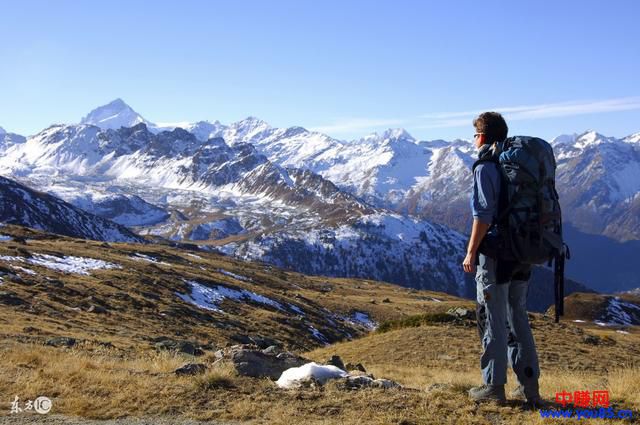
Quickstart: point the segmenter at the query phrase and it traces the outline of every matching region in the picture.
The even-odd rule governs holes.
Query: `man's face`
[[[486,135],[483,133],[479,132],[478,133],[476,129],[476,133],[474,135],[474,142],[477,149],[478,149],[484,144],[485,144],[486,139]]]

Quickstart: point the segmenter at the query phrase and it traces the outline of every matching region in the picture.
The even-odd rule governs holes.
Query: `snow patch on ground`
[[[6,235],[0,235],[0,242],[4,242],[13,240],[14,239],[10,236]]]
[[[219,285],[211,287],[203,285],[195,281],[185,281],[191,288],[191,294],[186,294],[176,293],[176,295],[185,301],[207,310],[223,313],[219,305],[225,298],[240,302],[250,301],[271,306],[280,310],[284,310],[281,304],[265,296],[243,289],[234,289]]]
[[[333,365],[320,365],[314,362],[310,362],[302,366],[288,369],[284,371],[276,383],[281,388],[289,389],[299,387],[303,382],[312,378],[323,384],[331,379],[343,378],[349,376],[347,372]]]
[[[609,298],[609,303],[606,312],[602,318],[603,323],[610,325],[634,325],[639,323],[637,317],[640,317],[640,306],[623,300],[618,297]],[[608,322],[604,322],[605,319]]]
[[[313,336],[319,341],[326,345],[330,344],[329,343],[328,339],[316,328],[313,325],[309,324],[308,327]]]
[[[288,304],[289,309],[290,309],[300,315],[305,315],[304,311],[297,306],[293,304]]]
[[[35,275],[38,274],[34,271],[33,270],[18,266],[14,265],[10,266],[14,269],[29,275]]]
[[[161,261],[160,261],[154,257],[149,256],[144,254],[136,253],[134,254],[136,255],[128,257],[133,260],[138,261],[144,261],[149,262],[155,264],[167,265],[170,266],[171,264]]]
[[[217,269],[217,271],[223,274],[239,280],[246,281],[250,281],[251,279],[247,277],[243,276],[227,271],[223,269]]]
[[[34,254],[31,258],[4,256],[0,256],[0,260],[11,262],[24,262],[62,272],[67,273],[72,273],[84,275],[89,275],[89,270],[108,269],[118,269],[122,266],[97,259],[83,257],[69,256],[58,257],[46,254]]]
[[[355,325],[364,327],[370,330],[374,330],[377,328],[378,324],[370,318],[369,314],[364,312],[356,311],[349,316],[344,318],[346,321]]]

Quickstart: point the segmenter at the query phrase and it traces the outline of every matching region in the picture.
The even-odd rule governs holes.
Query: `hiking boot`
[[[510,398],[523,400],[529,405],[533,407],[539,406],[542,404],[542,400],[539,394],[536,383],[536,385],[532,385],[532,388],[525,389],[524,385],[519,385],[513,390],[509,394]]]
[[[505,392],[504,385],[482,385],[482,386],[471,388],[469,391],[469,395],[473,400],[478,401],[496,401],[500,403],[506,402]]]

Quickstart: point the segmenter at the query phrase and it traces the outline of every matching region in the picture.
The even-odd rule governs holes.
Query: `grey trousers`
[[[481,367],[483,382],[487,384],[499,385],[507,383],[507,364],[511,366],[520,384],[528,388],[536,386],[540,374],[537,353],[527,314],[526,304],[528,281],[524,280],[512,280],[507,283],[496,284],[496,264],[495,260],[480,254],[476,273],[477,293],[477,306],[478,326],[482,344]]]

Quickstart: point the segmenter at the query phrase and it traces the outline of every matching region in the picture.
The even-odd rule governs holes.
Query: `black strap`
[[[568,246],[565,244],[561,253],[555,257],[554,282],[555,306],[555,322],[558,324],[560,316],[564,316],[564,275],[565,259],[570,259],[570,252]]]

